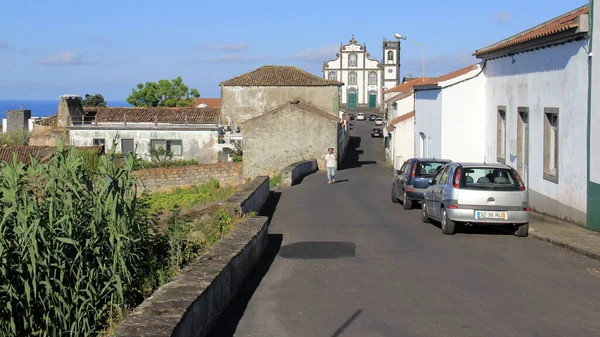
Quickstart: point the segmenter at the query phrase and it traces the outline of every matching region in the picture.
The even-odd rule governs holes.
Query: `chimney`
[[[77,95],[71,95],[67,94],[65,95],[61,95],[58,107],[58,114],[57,123],[59,127],[66,127],[70,126],[71,116],[79,117],[83,115],[83,109],[81,100],[82,100],[81,96]],[[75,120],[79,120],[76,117]]]

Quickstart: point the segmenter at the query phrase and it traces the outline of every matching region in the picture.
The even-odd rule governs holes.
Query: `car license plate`
[[[480,220],[487,219],[491,219],[506,220],[507,218],[507,212],[489,211],[476,211],[475,214],[475,219]]]

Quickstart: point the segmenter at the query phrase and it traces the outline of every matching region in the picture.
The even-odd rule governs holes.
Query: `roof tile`
[[[422,77],[411,79],[410,80],[406,82],[394,87],[384,91],[384,93],[401,92],[407,91],[412,89],[413,87],[414,86],[420,84],[424,82]],[[426,77],[425,80],[426,81],[430,80],[432,78]]]
[[[393,126],[399,123],[414,117],[415,116],[415,112],[414,110],[395,118],[391,120],[387,128],[385,129],[389,132],[392,132],[393,130]]]
[[[125,122],[134,123],[151,123],[174,124],[217,124],[221,114],[220,108],[136,108],[100,107],[84,107],[84,114],[95,114],[97,123],[121,123]]]
[[[30,156],[33,156],[38,162],[43,163],[48,162],[53,157],[56,152],[57,147],[45,146],[2,146],[0,149],[0,161],[8,162],[12,162],[14,153],[17,153],[17,161],[27,165],[31,163]],[[81,150],[96,150],[99,154],[102,149],[102,146],[77,146],[76,149]],[[65,149],[70,148],[67,145]]]
[[[580,15],[589,14],[589,6],[587,4],[576,9],[529,29],[496,43],[484,48],[476,50],[473,55],[478,57],[484,54],[538,39],[548,36],[564,32],[578,27],[577,19]]]
[[[220,108],[221,106],[221,98],[192,98],[193,106],[193,107],[197,107],[201,104],[206,104],[206,108]]]
[[[266,65],[252,71],[233,78],[227,81],[221,82],[221,86],[308,86],[342,86],[343,83],[322,78],[295,67],[291,66],[284,66]]]
[[[452,79],[466,74],[474,70],[478,69],[480,64],[478,63],[454,71],[452,72],[438,77],[426,79],[425,82],[417,83],[412,86],[414,87],[436,85],[441,82],[447,81]]]

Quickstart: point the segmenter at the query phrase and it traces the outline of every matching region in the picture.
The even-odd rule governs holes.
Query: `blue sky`
[[[347,43],[353,33],[360,44],[365,43],[373,58],[381,59],[382,38],[392,39],[395,32],[426,45],[426,76],[437,76],[477,61],[470,56],[473,51],[588,3],[582,0],[516,0],[494,1],[471,0],[395,1],[386,4],[352,0],[256,1],[164,1],[140,0],[66,1],[5,0],[0,3],[0,99],[55,99],[62,94],[102,93],[107,100],[125,100],[137,83],[181,76],[186,84],[199,90],[202,97],[220,97],[219,82],[267,64],[295,65],[320,76],[323,61],[334,58],[340,43]],[[402,45],[402,75],[421,75],[421,48],[404,41]]]

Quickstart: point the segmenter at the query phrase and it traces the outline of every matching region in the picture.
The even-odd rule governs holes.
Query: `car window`
[[[468,168],[463,168],[461,176],[461,188],[466,189],[496,190],[511,191],[515,191],[519,190],[520,185],[517,178],[514,174],[512,170],[504,168],[476,167],[470,167]]]
[[[440,184],[446,184],[448,180],[450,170],[450,166],[446,166],[441,172],[439,175],[439,180],[437,180],[437,183]]]
[[[400,169],[401,172],[405,173],[407,169],[409,162],[410,161],[405,161],[401,168]]]
[[[433,161],[421,161],[417,164],[416,175],[417,176],[424,176],[431,177],[435,176],[438,172],[438,170],[442,168],[446,163],[445,162]]]
[[[443,173],[443,171],[439,171],[432,179],[432,181],[435,180],[437,185],[441,180],[440,179]]]

